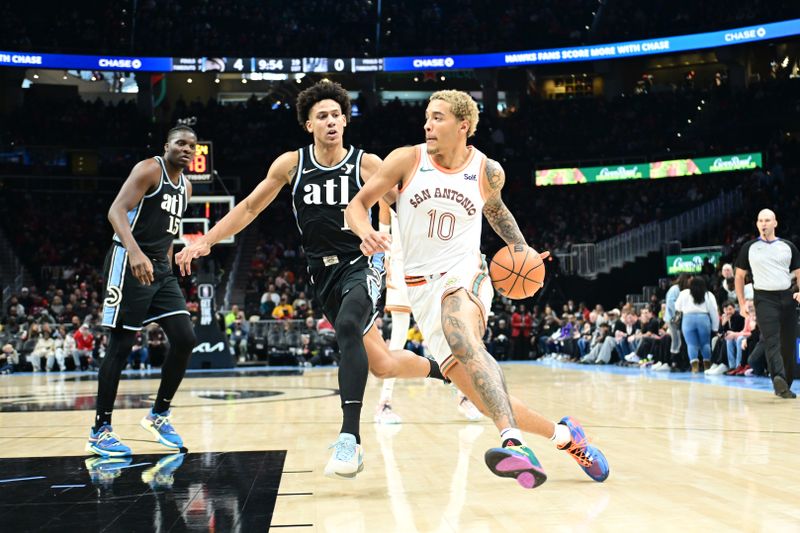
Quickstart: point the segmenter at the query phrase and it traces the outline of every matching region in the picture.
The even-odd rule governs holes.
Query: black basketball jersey
[[[344,211],[348,204],[361,188],[360,164],[364,151],[350,146],[346,157],[334,167],[321,166],[315,159],[313,153],[313,144],[299,149],[298,171],[293,183],[292,194],[293,207],[298,226],[302,236],[302,243],[307,257],[318,259],[328,256],[355,254],[360,253],[361,240],[347,227],[344,218]]]
[[[184,175],[181,173],[178,185],[174,185],[167,174],[163,159],[158,156],[154,157],[162,168],[159,184],[155,190],[143,196],[137,206],[130,210],[127,214],[133,236],[140,248],[149,258],[154,259],[166,260],[169,248],[173,241],[179,234],[182,216],[187,207],[188,199]],[[119,237],[115,234],[113,240],[121,244]]]

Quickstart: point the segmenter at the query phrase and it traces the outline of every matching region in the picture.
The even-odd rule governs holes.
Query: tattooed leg
[[[472,384],[489,416],[494,422],[498,429],[517,427],[507,391],[503,373],[498,363],[486,350],[482,341],[484,326],[478,308],[469,298],[464,289],[460,289],[444,298],[442,305],[442,325],[444,333],[453,355],[463,367],[471,379]]]

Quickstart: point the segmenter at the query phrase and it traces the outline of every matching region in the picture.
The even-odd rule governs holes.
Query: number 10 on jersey
[[[432,209],[427,213],[430,218],[428,233],[428,238],[434,238],[435,235],[441,240],[446,241],[452,238],[456,221],[455,215],[450,212],[442,212],[440,213]]]

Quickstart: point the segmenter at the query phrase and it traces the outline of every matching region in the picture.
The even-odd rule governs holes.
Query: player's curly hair
[[[428,101],[441,100],[450,104],[453,113],[459,121],[466,120],[470,123],[469,129],[467,133],[467,137],[472,137],[476,131],[479,119],[479,112],[477,104],[469,94],[465,92],[456,90],[443,90],[432,93]]]
[[[302,128],[305,128],[305,124],[309,117],[310,111],[315,104],[323,100],[330,99],[335,101],[339,104],[344,115],[349,124],[351,116],[351,101],[348,92],[338,83],[326,80],[318,82],[312,86],[303,90],[298,94],[296,103],[297,117],[299,123]]]

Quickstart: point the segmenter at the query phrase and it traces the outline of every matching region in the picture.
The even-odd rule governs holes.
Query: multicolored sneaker
[[[458,410],[467,420],[472,422],[481,420],[483,417],[482,413],[478,410],[476,406],[463,394],[459,393]]]
[[[179,436],[170,422],[171,409],[161,414],[153,413],[152,408],[148,415],[143,418],[140,422],[141,427],[153,435],[156,441],[167,447],[174,449],[179,449],[183,447],[183,442],[180,436]]]
[[[357,474],[363,471],[363,450],[361,445],[356,443],[356,439],[354,435],[342,432],[336,442],[328,447],[334,449],[324,471],[324,475],[329,478],[350,480],[355,478]]]
[[[153,489],[171,489],[174,483],[174,472],[183,464],[186,453],[177,453],[165,456],[161,459],[152,467],[142,472],[141,477],[142,481],[147,484]]]
[[[132,461],[132,457],[93,457],[85,460],[85,466],[90,477],[92,484],[98,487],[108,489],[121,474],[122,469],[130,465]]]
[[[502,477],[512,477],[524,488],[531,489],[539,486],[545,482],[547,477],[541,465],[531,449],[523,445],[507,445],[503,447],[489,449],[485,454],[485,461],[490,470],[496,475]]]
[[[570,416],[562,418],[559,423],[568,427],[570,431],[571,441],[567,444],[557,448],[566,451],[572,456],[587,475],[597,482],[602,482],[607,479],[610,472],[608,463],[602,452],[597,448],[589,444],[582,426]]]
[[[132,453],[131,448],[122,443],[119,437],[113,431],[112,427],[108,424],[104,424],[95,432],[93,428],[90,431],[90,435],[84,451],[104,457],[111,457],[130,456]]]
[[[402,424],[402,419],[392,409],[391,404],[387,402],[379,403],[374,419],[375,423],[384,424]]]

